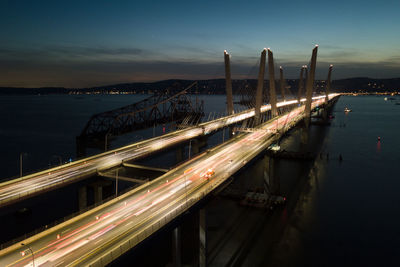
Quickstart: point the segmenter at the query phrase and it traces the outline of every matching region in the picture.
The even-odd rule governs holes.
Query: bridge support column
[[[94,192],[94,203],[100,203],[103,199],[103,189],[102,185],[97,184],[93,186]]]
[[[300,151],[305,152],[307,152],[307,147],[309,135],[309,127],[305,124],[303,124],[301,128],[300,145]]]
[[[300,74],[298,90],[298,104],[300,105],[301,103],[302,93],[304,85],[303,77],[304,75],[304,70],[305,70],[307,66],[305,65],[303,65],[301,69]]]
[[[261,54],[260,65],[259,69],[258,82],[256,94],[255,116],[255,123],[257,126],[260,122],[261,118],[260,110],[263,100],[263,96],[264,78],[266,59],[266,49],[264,49]]]
[[[177,147],[175,151],[176,157],[176,162],[178,163],[183,161],[183,148],[184,147],[180,146],[178,147]]]
[[[274,65],[273,54],[271,50],[269,48],[268,51],[268,59],[269,79],[270,100],[271,108],[271,116],[272,118],[277,116],[277,100],[275,86],[275,82]]]
[[[333,65],[331,64],[329,68],[327,81],[326,85],[325,98],[325,104],[328,105],[329,100],[329,96],[328,98],[330,92],[331,82],[331,76]]]
[[[276,174],[275,169],[276,160],[273,156],[269,156],[268,158],[268,162],[264,164],[264,190],[266,194],[278,195],[280,192],[280,182],[279,178]]]
[[[86,209],[87,205],[87,187],[85,186],[81,186],[78,190],[78,205],[79,211]]]
[[[280,67],[280,86],[282,101],[285,101],[285,86],[283,74],[283,69],[281,65]]]
[[[276,162],[274,158],[270,156],[268,164],[269,166],[269,174],[271,190],[271,193],[276,194],[279,192],[279,184],[276,173],[275,172],[275,164]]]
[[[202,137],[197,138],[193,140],[192,141],[192,155],[195,155],[199,153],[201,148],[207,145],[207,138],[206,136],[202,136]]]
[[[233,104],[232,85],[231,79],[230,62],[230,56],[225,49],[224,53],[225,69],[226,86],[227,104],[227,109],[228,115],[234,114],[233,113]]]
[[[206,267],[207,265],[207,232],[206,213],[206,209],[202,207],[199,211],[199,266],[202,267]]]
[[[306,95],[305,116],[305,123],[307,128],[309,127],[311,119],[311,106],[313,90],[315,73],[317,55],[318,47],[318,45],[316,45],[312,52],[311,64],[310,71],[307,78]]]
[[[181,267],[181,230],[179,226],[175,228],[172,233],[172,262],[173,266],[177,267]]]
[[[106,187],[112,186],[113,182],[109,180],[99,180],[101,181],[97,181],[89,185],[93,188],[94,202],[94,204],[99,203],[103,201],[103,189]]]
[[[322,113],[323,121],[325,121],[325,123],[328,119],[328,115],[327,106],[326,104],[325,107],[323,109]]]
[[[326,121],[327,121],[328,117],[328,111],[330,103],[329,102],[329,96],[331,85],[331,76],[333,65],[331,64],[329,68],[327,81],[326,84],[325,99],[325,103],[323,113],[323,120]]]

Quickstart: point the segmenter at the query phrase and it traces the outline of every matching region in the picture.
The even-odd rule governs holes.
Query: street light
[[[25,156],[28,154],[25,152],[21,152],[20,155],[20,177],[22,177],[23,173],[23,156]]]
[[[30,252],[32,256],[32,259],[33,267],[35,267],[34,258],[34,254],[30,246],[26,246]],[[25,254],[25,251],[21,252],[22,256],[26,255]],[[23,243],[21,243],[21,246],[25,246],[25,244]]]

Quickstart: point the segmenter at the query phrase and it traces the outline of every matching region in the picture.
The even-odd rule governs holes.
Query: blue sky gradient
[[[0,28],[2,35],[0,46],[0,86],[55,86],[78,87],[137,81],[152,81],[171,78],[208,79],[223,77],[223,50],[227,49],[231,55],[233,78],[255,78],[260,51],[265,47],[270,47],[274,53],[276,64],[284,66],[286,78],[297,78],[300,66],[308,63],[313,46],[319,43],[317,78],[325,78],[328,64],[334,64],[334,79],[360,76],[378,78],[400,77],[400,36],[398,29],[400,25],[400,1],[342,1],[250,1],[192,1],[37,1],[8,0],[0,2]]]

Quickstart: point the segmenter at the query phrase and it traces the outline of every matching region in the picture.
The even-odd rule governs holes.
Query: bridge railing
[[[217,188],[229,178],[232,173],[228,172],[219,175],[218,179],[210,181],[204,189],[198,188],[194,191],[198,191],[188,199],[181,198],[177,201],[184,202],[176,208],[166,214],[157,213],[157,216],[162,216],[142,229],[138,232],[134,233],[123,239],[123,241],[120,245],[109,250],[98,257],[94,261],[90,263],[93,266],[102,266],[112,261],[160,229],[182,214],[196,203],[202,199]],[[68,220],[91,209],[115,198],[115,196],[111,196],[101,202],[86,208],[85,210],[67,216],[60,220],[56,221],[51,224],[47,225],[21,237],[0,245],[0,249],[3,249],[36,234]],[[287,125],[291,127],[304,116],[303,112]],[[264,149],[272,143],[272,139],[268,139],[263,142],[262,149]],[[250,156],[252,157],[260,152],[258,148],[257,150],[253,151]],[[131,191],[131,188],[124,191]]]
[[[103,255],[90,262],[88,265],[94,267],[100,266],[104,266],[115,260],[122,255],[152,235],[156,232],[164,227],[183,214],[201,200],[203,199],[223,183],[230,177],[230,173],[224,173],[221,178],[216,181],[213,181],[211,185],[207,184],[209,186],[202,190],[200,188],[196,194],[187,199],[183,198],[181,200],[182,204],[177,207],[177,208],[166,214],[159,214],[160,218],[147,226],[124,239],[120,244],[121,245],[106,250]]]
[[[111,196],[106,198],[94,204],[88,206],[81,210],[77,212],[72,213],[64,217],[54,221],[44,226],[37,228],[34,230],[30,232],[6,242],[0,244],[0,250],[2,250],[26,239],[42,232],[51,228],[67,221],[96,207],[97,207],[111,200],[117,198],[115,197],[117,196],[113,195]],[[118,195],[122,195],[127,192],[141,185],[138,184],[137,186],[125,189],[120,191]]]

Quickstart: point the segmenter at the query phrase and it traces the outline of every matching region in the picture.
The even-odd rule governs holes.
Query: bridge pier
[[[322,111],[322,117],[324,122],[327,122],[328,120],[328,104],[327,102],[324,106],[323,110]]]
[[[206,213],[206,209],[202,207],[199,211],[199,267],[206,267],[207,265],[207,230]]]
[[[178,163],[183,161],[183,146],[179,146],[175,149],[176,161]]]
[[[193,157],[192,156],[197,154],[200,153],[201,148],[205,147],[207,144],[207,140],[208,140],[207,136],[201,136],[197,138],[195,138],[190,140],[187,147],[184,145],[178,146],[175,151],[176,157],[176,162],[178,163],[183,161],[186,160],[185,155],[186,154],[184,150],[187,149],[187,154],[189,159]]]
[[[78,189],[78,205],[79,211],[83,210],[87,208],[87,187],[84,185]]]
[[[181,230],[179,226],[178,226],[173,230],[172,235],[172,265],[176,267],[181,267]]]
[[[268,156],[267,161],[268,159],[268,163],[265,163],[264,168],[264,192],[267,194],[274,195],[278,195],[280,192],[280,182],[279,178],[276,174],[275,167],[276,163],[276,159],[271,155],[272,156]]]
[[[88,204],[88,186],[92,188],[93,192],[94,204],[99,203],[103,200],[103,192],[104,187],[109,186],[113,183],[110,181],[98,181],[100,182],[95,182],[91,184],[87,185],[82,185],[78,190],[78,205],[79,211],[85,210],[87,208]]]
[[[103,199],[103,187],[101,185],[97,184],[93,185],[92,186],[94,190],[94,203],[98,203],[102,201]]]
[[[201,148],[202,148],[207,145],[207,136],[203,136],[192,140],[192,155],[195,155],[199,153]]]
[[[309,136],[309,128],[306,121],[303,121],[305,122],[301,124],[300,135],[300,151],[303,152],[307,152],[307,148]]]
[[[99,203],[103,201],[104,192],[104,188],[108,186],[112,186],[112,182],[108,180],[107,181],[103,180],[104,181],[98,181],[93,183],[89,185],[93,190],[93,194],[94,204],[95,204]]]

